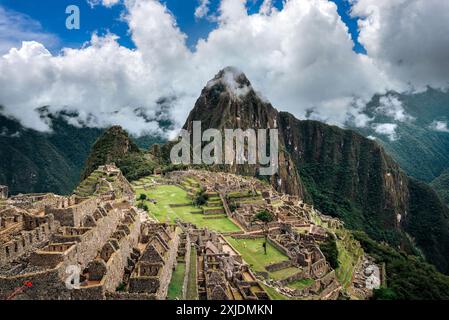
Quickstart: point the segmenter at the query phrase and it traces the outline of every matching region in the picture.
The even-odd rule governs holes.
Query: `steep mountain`
[[[244,131],[248,129],[276,129],[279,122],[279,113],[270,103],[265,101],[255,92],[246,76],[234,68],[228,67],[218,73],[207,85],[203,90],[193,109],[186,120],[184,127],[189,132],[193,131],[193,121],[201,121],[203,131],[210,128],[221,130],[226,129],[240,129]],[[290,154],[286,151],[285,142],[280,134],[279,147],[279,173],[269,177],[271,183],[278,191],[306,197],[306,193]],[[223,170],[243,175],[249,175],[258,176],[259,165],[235,165],[221,166]]]
[[[323,212],[342,218],[349,228],[366,231],[375,240],[384,241],[410,252],[421,253],[443,272],[449,273],[449,233],[449,216],[446,208],[432,189],[428,186],[409,179],[399,166],[378,143],[355,132],[313,121],[302,121],[295,118],[290,113],[279,112],[255,92],[244,74],[232,68],[226,68],[207,84],[183,127],[192,133],[192,121],[201,121],[203,131],[209,128],[221,129],[226,128],[279,128],[281,170],[278,175],[269,179],[273,186],[281,191],[299,195],[310,201]],[[241,174],[256,175],[255,168],[248,166],[231,166],[220,169]],[[429,223],[433,227],[426,230],[423,226],[429,227]]]
[[[441,175],[431,182],[431,185],[441,198],[448,206],[449,204],[449,169],[446,170],[446,171],[441,174]]]
[[[280,117],[280,123],[281,133],[288,142],[287,149],[291,154],[308,191],[312,196],[314,204],[324,212],[342,218],[349,228],[365,230],[373,238],[399,244],[400,240],[400,217],[405,216],[407,212],[408,201],[407,178],[396,163],[390,158],[378,144],[354,132],[314,121],[300,121],[290,114],[281,112]]]
[[[127,132],[123,130],[120,126],[113,126],[107,130],[96,140],[86,161],[81,178],[83,180],[87,179],[99,166],[107,164],[114,164],[118,166],[127,179],[131,181],[152,174],[155,166],[155,162],[151,160],[150,156],[141,151],[136,143],[132,141]]]
[[[413,94],[402,94],[391,92],[385,95],[375,95],[366,108],[365,113],[367,117],[371,119],[370,123],[362,128],[351,127],[366,137],[375,137],[378,142],[383,145],[387,152],[398,162],[408,175],[426,182],[431,182],[442,174],[445,170],[449,169],[449,92],[428,88],[425,92]],[[389,127],[390,131],[382,130]]]
[[[80,180],[80,173],[87,155],[93,143],[102,131],[101,129],[79,128],[69,125],[61,115],[47,115],[51,121],[52,132],[44,133],[23,128],[18,121],[0,115],[0,184],[8,185],[11,194],[24,193],[54,192],[60,194],[69,194]]]

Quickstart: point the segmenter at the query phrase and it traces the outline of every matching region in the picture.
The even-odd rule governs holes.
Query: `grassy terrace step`
[[[302,280],[297,280],[290,283],[287,286],[292,289],[302,290],[309,287],[315,283],[316,282],[312,279],[300,279]]]
[[[277,263],[289,260],[289,258],[275,247],[269,243],[267,243],[267,255],[264,254],[263,244],[264,240],[263,238],[255,239],[237,239],[230,237],[226,237],[227,241],[241,254],[243,258],[250,266],[252,270],[259,272],[267,272],[271,279],[279,280],[283,279],[300,271],[300,268],[288,268],[275,272],[270,273],[265,268],[266,265]]]
[[[290,300],[292,299],[278,292],[273,288],[265,285],[262,282],[261,285],[265,290],[269,296],[271,300]]]
[[[204,207],[203,210],[205,215],[218,214],[224,214],[224,208],[222,207]]]
[[[251,198],[261,198],[260,195],[254,195],[253,193],[241,192],[231,192],[227,194],[227,197],[232,200],[237,200],[242,199],[240,200]]]
[[[206,204],[207,207],[222,207],[223,204],[221,200],[219,201],[208,201]]]
[[[197,255],[195,247],[192,247],[192,249],[190,255],[190,263],[189,276],[187,286],[187,290],[186,299],[189,300],[196,300],[198,299],[197,286],[196,268],[197,260]]]
[[[177,264],[176,268],[173,272],[171,280],[169,285],[167,297],[168,300],[181,300],[182,298],[183,284],[186,267],[185,263],[181,262]]]
[[[270,277],[271,277],[276,280],[283,280],[287,278],[296,274],[301,271],[301,269],[294,267],[289,267],[287,268],[272,272],[270,272]]]

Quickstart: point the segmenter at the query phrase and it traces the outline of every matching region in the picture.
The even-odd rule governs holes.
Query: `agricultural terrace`
[[[263,272],[267,273],[271,279],[278,280],[282,280],[299,272],[300,268],[292,267],[286,268],[273,272],[268,272],[264,266],[289,260],[289,258],[275,247],[269,243],[267,243],[267,255],[265,255],[263,247],[264,240],[263,238],[251,239],[238,239],[231,237],[226,237],[226,239],[242,256],[245,261],[249,265],[251,269],[257,272]]]
[[[140,189],[138,185],[134,185],[137,198],[142,194],[146,194],[147,200],[143,202],[149,207],[149,214],[159,222],[173,222],[177,219],[194,224],[199,228],[206,228],[220,232],[228,233],[241,231],[241,229],[229,219],[224,213],[203,215],[203,210],[211,210],[207,207],[195,207],[192,203],[192,199],[188,197],[188,193],[183,189],[175,185],[154,185],[150,187]]]

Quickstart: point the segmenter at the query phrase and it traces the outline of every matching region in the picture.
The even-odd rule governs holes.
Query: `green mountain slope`
[[[139,149],[136,143],[132,141],[127,132],[118,126],[113,126],[104,132],[95,142],[86,161],[82,175],[82,180],[88,178],[99,166],[113,163],[119,167],[126,178],[131,181],[136,180],[142,177],[152,174],[156,164],[149,155]]]
[[[431,182],[431,185],[441,198],[448,206],[449,204],[449,169],[446,170],[446,171],[441,174],[441,175]]]
[[[425,300],[445,300],[449,299],[449,277],[436,271],[435,267],[427,263],[420,258],[415,256],[409,255],[404,252],[383,244],[378,243],[369,238],[364,232],[353,232],[354,236],[360,243],[365,251],[379,263],[384,263],[385,265],[387,288],[382,288],[374,291],[374,299]]]
[[[69,194],[79,181],[85,158],[95,140],[101,132],[101,129],[83,128],[77,128],[70,125],[60,116],[51,116],[53,133],[43,133],[32,130],[26,130],[16,121],[0,115],[0,137],[0,184],[8,185],[11,194],[37,192],[54,192],[60,194]]]
[[[449,166],[449,133],[444,130],[436,130],[434,125],[436,121],[449,122],[449,93],[428,88],[426,92],[415,94],[406,94],[390,93],[386,96],[400,101],[406,118],[395,117],[391,114],[386,114],[378,109],[384,96],[375,96],[366,108],[366,115],[373,119],[369,126],[362,128],[351,127],[364,135],[376,137],[377,141],[383,145],[388,153],[398,162],[408,175],[426,182],[430,182],[442,174]],[[396,125],[396,139],[391,139],[386,135],[377,133],[372,124],[389,123]]]
[[[343,219],[349,228],[365,231],[376,240],[385,240],[398,245],[401,241],[400,226],[397,220],[397,214],[404,215],[407,210],[408,201],[407,178],[396,163],[390,158],[378,144],[352,131],[314,121],[302,121],[298,120],[288,113],[281,113],[280,127],[285,140],[289,142],[287,149],[292,156],[308,191],[312,196],[314,204],[321,210],[326,213]]]

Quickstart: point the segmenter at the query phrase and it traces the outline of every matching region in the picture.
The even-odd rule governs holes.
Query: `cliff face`
[[[246,76],[234,68],[226,68],[218,73],[207,85],[203,90],[193,109],[190,113],[184,127],[188,132],[193,132],[193,121],[201,121],[202,131],[212,128],[220,130],[227,129],[240,129],[244,131],[248,129],[274,129],[278,127],[278,111],[255,92]],[[282,135],[279,135],[279,173],[272,176],[267,176],[271,183],[278,191],[299,196],[305,198],[306,194],[303,185],[290,155],[286,150]],[[238,174],[257,176],[259,165],[239,165],[220,166],[221,170]]]
[[[286,142],[287,150],[291,155],[309,194],[311,194],[314,204],[326,213],[342,218],[349,227],[366,230],[372,236],[379,239],[388,239],[390,231],[395,232],[400,226],[402,220],[407,214],[409,194],[407,184],[408,178],[378,144],[350,130],[345,130],[314,121],[300,121],[290,114],[281,112],[280,117],[280,128]]]

